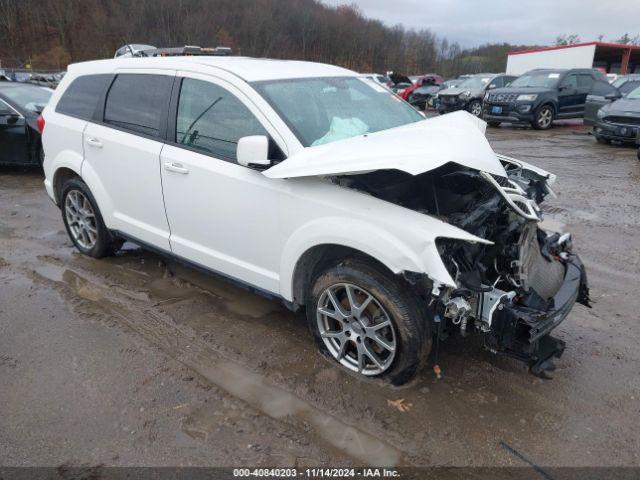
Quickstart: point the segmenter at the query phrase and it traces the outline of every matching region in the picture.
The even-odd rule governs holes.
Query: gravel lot
[[[574,233],[574,244],[589,270],[594,309],[577,306],[556,332],[568,344],[553,380],[543,381],[528,374],[520,364],[485,353],[474,339],[445,342],[441,349],[442,378],[438,381],[428,366],[409,387],[394,389],[372,381],[361,381],[331,365],[318,354],[304,321],[277,303],[130,245],[117,257],[99,260],[82,257],[73,249],[63,228],[59,212],[46,195],[38,170],[0,169],[0,465],[116,465],[275,466],[372,465],[518,466],[525,464],[507,445],[540,466],[640,466],[640,294],[640,166],[633,148],[599,145],[580,124],[565,124],[547,132],[508,128],[489,129],[488,136],[495,150],[533,163],[558,174],[557,196],[546,207],[550,224]],[[387,401],[402,399],[411,407],[403,413]]]

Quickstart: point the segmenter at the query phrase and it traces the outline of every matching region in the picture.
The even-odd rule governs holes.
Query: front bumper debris
[[[445,112],[446,113],[466,109],[467,104],[468,102],[459,98],[455,96],[440,96],[436,101],[436,109],[441,112]]]
[[[549,372],[554,370],[552,358],[560,358],[566,345],[562,341],[550,336],[550,332],[556,328],[567,316],[576,302],[590,307],[589,293],[586,272],[582,263],[577,255],[569,254],[566,259],[566,268],[563,282],[557,293],[546,302],[536,295],[529,295],[511,300],[507,298],[494,310],[490,331],[485,335],[485,347],[494,353],[509,356],[525,362],[529,365],[531,373],[546,378]]]

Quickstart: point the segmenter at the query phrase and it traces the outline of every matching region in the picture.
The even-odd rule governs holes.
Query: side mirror
[[[494,89],[496,88],[496,84],[490,84],[488,87],[488,89]]]
[[[239,139],[237,146],[237,160],[238,164],[249,167],[255,166],[258,167],[266,167],[271,165],[271,161],[268,159],[269,147],[269,140],[267,136],[261,135],[256,135],[254,136],[246,136]]]
[[[611,92],[613,93],[606,94],[604,98],[605,98],[605,100],[613,101],[618,99],[622,96],[617,93]]]

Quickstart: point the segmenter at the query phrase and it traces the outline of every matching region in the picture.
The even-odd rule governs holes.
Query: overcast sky
[[[581,41],[593,41],[603,34],[605,41],[613,41],[626,32],[633,36],[640,34],[640,0],[465,0],[321,0],[327,4],[334,6],[341,4],[356,4],[367,17],[379,19],[389,25],[401,24],[410,28],[427,28],[439,35],[458,42],[465,48],[491,42],[506,42],[514,44],[543,45],[553,44],[559,34],[579,34]]]

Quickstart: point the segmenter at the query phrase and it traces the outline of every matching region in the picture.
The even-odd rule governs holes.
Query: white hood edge
[[[449,114],[387,130],[363,135],[304,149],[278,164],[264,171],[264,175],[270,178],[285,178],[352,174],[363,173],[378,170],[401,170],[414,176],[437,168],[449,162],[500,176],[507,176],[504,168],[485,137],[486,123],[465,111],[459,111]]]

